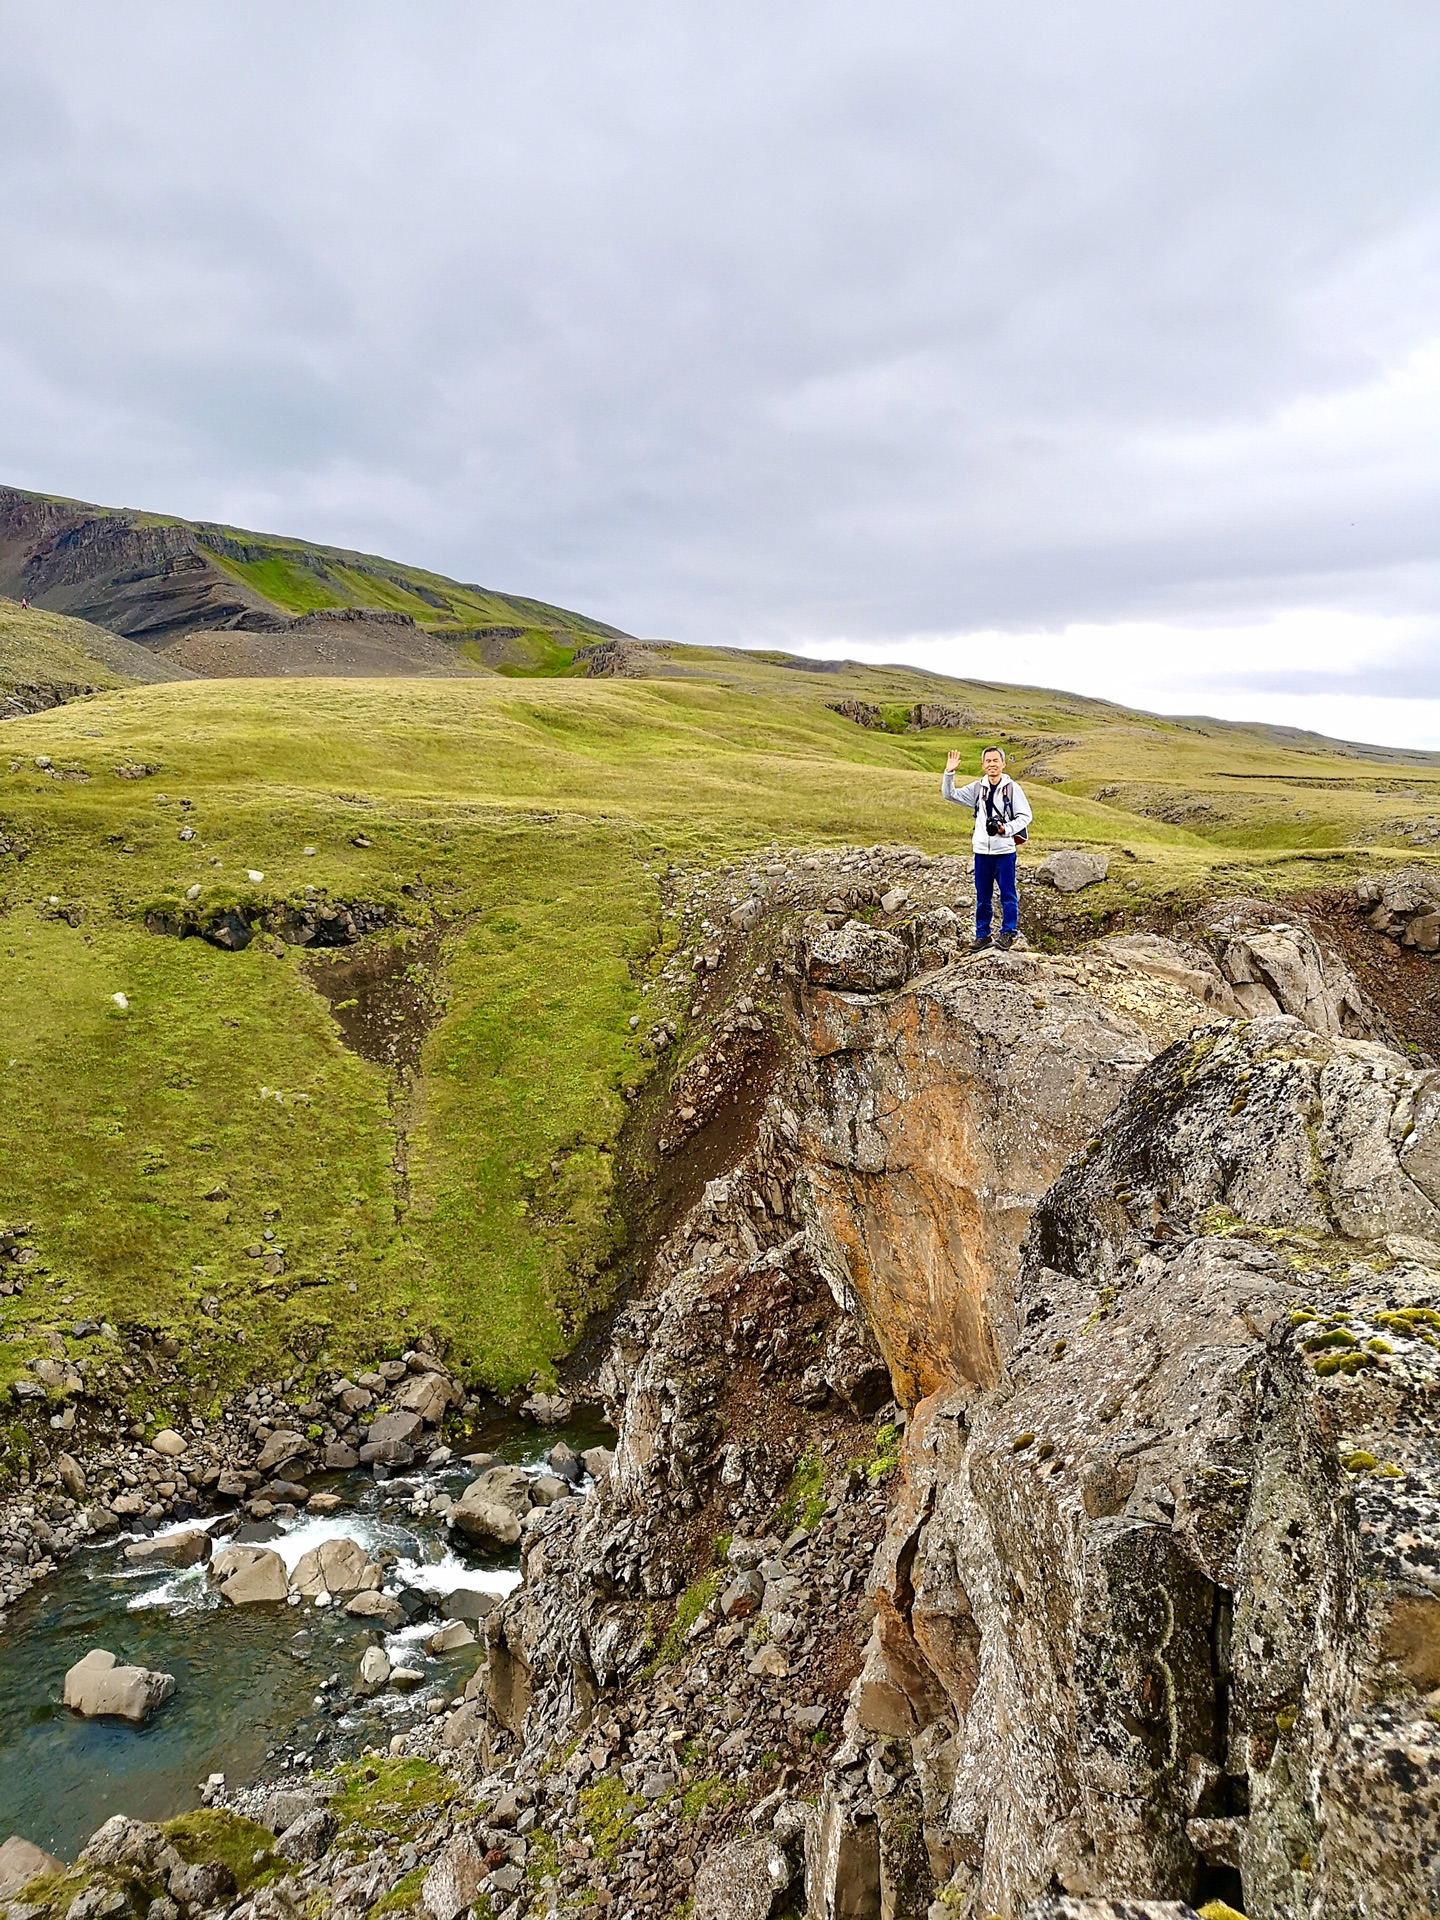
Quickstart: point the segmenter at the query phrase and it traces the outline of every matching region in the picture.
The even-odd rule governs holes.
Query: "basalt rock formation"
[[[747,1731],[816,1674],[815,1641],[860,1633],[864,1653],[816,1709],[840,1743],[793,1757],[789,1783],[749,1831],[806,1793],[812,1810],[765,1841],[717,1833],[704,1889],[729,1857],[754,1913],[776,1912],[803,1882],[811,1915],[1020,1915],[1043,1899],[1230,1900],[1254,1920],[1431,1912],[1440,1847],[1440,1738],[1426,1697],[1440,1682],[1440,1527],[1433,1400],[1440,1315],[1440,1090],[1389,1050],[1340,1030],[1375,1017],[1304,930],[1246,906],[1219,916],[1205,946],[1108,942],[1070,959],[996,954],[914,974],[925,935],[805,928],[787,1054],[753,1141],[659,1251],[652,1295],[623,1314],[604,1382],[621,1424],[611,1481],[585,1509],[532,1524],[523,1585],[490,1622],[488,1664],[446,1737],[487,1765],[537,1766],[563,1727],[584,1736],[567,1784],[572,1811],[592,1780],[644,1792],[647,1717],[693,1727],[728,1692],[737,1730],[710,1750],[745,1757]],[[810,1417],[853,1418],[845,1380],[873,1375],[876,1349],[886,1362],[904,1454],[865,1594],[852,1618],[820,1592],[815,1556],[853,1497],[829,1474],[808,1540],[773,1541],[749,1589],[731,1560],[660,1651],[667,1708],[643,1692],[655,1606],[695,1593],[695,1540],[727,1521],[749,1539],[773,1513]],[[1290,998],[1307,1012],[1215,1021],[1248,988]],[[786,1410],[784,1444],[768,1451],[748,1373]],[[643,1883],[664,1898],[664,1862]]]

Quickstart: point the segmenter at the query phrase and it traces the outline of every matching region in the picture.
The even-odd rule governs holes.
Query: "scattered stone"
[[[781,1897],[791,1884],[795,1872],[783,1848],[769,1836],[733,1840],[708,1856],[696,1875],[693,1920],[770,1920]],[[846,1906],[836,1912],[859,1915],[865,1909]]]
[[[172,1429],[164,1429],[156,1434],[151,1443],[152,1451],[169,1458],[178,1458],[187,1451],[187,1443],[183,1437]]]
[[[338,1824],[334,1815],[325,1807],[313,1806],[302,1813],[279,1834],[276,1850],[292,1862],[300,1863],[318,1860],[327,1850],[335,1836]]]
[[[171,1869],[167,1882],[170,1895],[187,1912],[199,1913],[216,1906],[234,1894],[236,1886],[234,1874],[228,1865],[218,1861],[209,1861],[204,1863],[182,1864]]]
[[[74,1499],[82,1499],[85,1493],[87,1485],[85,1473],[76,1460],[68,1453],[62,1452],[57,1458],[56,1467],[61,1483],[67,1493]]]
[[[472,1833],[463,1832],[454,1836],[443,1849],[424,1879],[422,1890],[423,1904],[434,1920],[453,1920],[472,1904],[483,1885],[489,1871],[484,1848]]]
[[[263,1477],[282,1470],[291,1463],[305,1458],[310,1452],[310,1445],[301,1434],[287,1429],[280,1429],[271,1434],[262,1447],[254,1462],[254,1470]]]

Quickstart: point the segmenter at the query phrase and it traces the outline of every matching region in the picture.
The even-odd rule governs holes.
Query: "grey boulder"
[[[696,1875],[693,1920],[769,1920],[791,1883],[793,1870],[782,1847],[771,1836],[733,1840],[709,1855]]]
[[[1053,852],[1035,869],[1035,878],[1065,894],[1074,893],[1104,881],[1108,877],[1109,861],[1108,856],[1067,849]]]
[[[199,1913],[216,1906],[230,1897],[237,1890],[233,1871],[221,1861],[208,1861],[199,1863],[187,1863],[171,1869],[167,1883],[169,1894],[187,1912]]]
[[[210,1563],[210,1577],[226,1600],[233,1605],[260,1604],[282,1602],[288,1597],[289,1586],[285,1565],[279,1554],[267,1548],[246,1544],[237,1544],[225,1548],[214,1555]]]
[[[886,991],[902,984],[910,972],[910,956],[904,943],[893,934],[850,921],[840,928],[817,931],[809,940],[805,964],[806,976],[811,984],[836,991],[866,993]]]
[[[121,1665],[115,1654],[103,1649],[94,1649],[69,1669],[64,1679],[64,1705],[88,1718],[116,1717],[141,1725],[160,1706],[172,1696],[175,1690],[174,1676],[134,1665]]]

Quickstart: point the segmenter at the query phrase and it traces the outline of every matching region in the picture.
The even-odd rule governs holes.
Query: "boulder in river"
[[[352,1538],[341,1536],[323,1542],[305,1554],[297,1564],[290,1581],[291,1590],[311,1599],[322,1592],[342,1596],[378,1588],[381,1580],[381,1568],[370,1560],[364,1548]]]
[[[344,1610],[349,1616],[371,1620],[388,1631],[396,1631],[407,1624],[408,1616],[400,1602],[390,1595],[375,1589],[357,1591],[345,1603]]]
[[[187,1568],[201,1563],[211,1558],[212,1544],[209,1533],[198,1527],[183,1531],[135,1541],[126,1547],[124,1557],[130,1563]]]
[[[429,1636],[425,1643],[426,1654],[434,1656],[476,1644],[476,1636],[467,1622],[458,1618],[452,1620]]]
[[[35,1876],[64,1871],[63,1863],[21,1836],[11,1835],[0,1847],[0,1898],[6,1898]]]
[[[512,1546],[518,1543],[522,1532],[521,1522],[509,1508],[490,1502],[470,1501],[468,1497],[453,1507],[447,1518],[450,1527],[468,1539],[486,1544]]]
[[[175,1677],[139,1666],[120,1664],[115,1653],[95,1648],[67,1671],[64,1684],[64,1705],[86,1717],[116,1717],[141,1725],[152,1712],[172,1696],[175,1690]]]
[[[479,1622],[494,1610],[499,1603],[496,1595],[483,1590],[467,1588],[455,1588],[441,1600],[440,1610],[445,1619]]]
[[[554,1474],[539,1476],[531,1485],[531,1492],[534,1503],[540,1506],[548,1506],[569,1496],[571,1490],[569,1482]]]
[[[469,1539],[508,1546],[516,1544],[520,1538],[521,1521],[532,1505],[531,1481],[519,1467],[496,1465],[470,1484],[447,1516],[449,1526]]]
[[[373,1694],[383,1689],[390,1679],[391,1669],[388,1657],[381,1647],[368,1647],[360,1660],[356,1691],[365,1694]]]
[[[236,1605],[282,1602],[288,1598],[289,1584],[284,1562],[280,1555],[267,1548],[242,1543],[223,1548],[210,1562],[210,1576],[229,1603]]]

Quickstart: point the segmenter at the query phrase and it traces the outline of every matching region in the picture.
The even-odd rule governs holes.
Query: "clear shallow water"
[[[337,1607],[318,1610],[306,1604],[234,1608],[217,1596],[204,1566],[182,1570],[132,1568],[122,1558],[130,1534],[78,1552],[49,1580],[14,1606],[0,1641],[0,1839],[17,1832],[67,1861],[113,1813],[160,1820],[199,1805],[199,1786],[216,1771],[232,1786],[251,1783],[303,1756],[317,1766],[345,1757],[424,1716],[430,1697],[457,1694],[477,1663],[476,1647],[428,1658],[420,1643],[442,1623],[434,1617],[385,1635]],[[505,1594],[518,1582],[516,1551],[486,1556],[451,1538],[437,1517],[410,1511],[417,1497],[443,1490],[456,1497],[473,1474],[459,1466],[377,1483],[364,1474],[317,1477],[311,1486],[340,1492],[348,1504],[332,1515],[242,1528],[236,1538],[263,1540],[293,1567],[302,1554],[326,1539],[348,1534],[373,1551],[397,1555],[384,1587],[413,1586],[438,1598],[460,1586]],[[94,1646],[176,1676],[176,1694],[143,1728],[73,1715],[61,1704],[66,1670]],[[580,1423],[544,1431],[508,1422],[478,1436],[472,1446],[540,1471],[546,1451],[561,1437],[574,1448],[611,1443],[608,1428]],[[364,1647],[376,1638],[425,1674],[425,1686],[361,1701],[351,1691]]]

